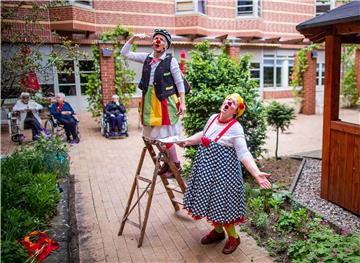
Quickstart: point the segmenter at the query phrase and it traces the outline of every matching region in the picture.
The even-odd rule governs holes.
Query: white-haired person
[[[80,140],[77,134],[77,128],[76,130],[77,121],[73,115],[75,114],[74,110],[68,102],[65,102],[65,94],[63,93],[58,93],[55,97],[56,101],[57,102],[53,103],[50,109],[50,113],[55,117],[60,124],[64,125],[65,133],[66,131],[67,140],[71,142],[73,144],[77,144]],[[72,140],[71,138],[70,136],[72,136]]]
[[[25,125],[26,124],[30,126],[32,130],[32,140],[36,140],[40,138],[40,135],[45,131],[41,123],[41,119],[39,115],[39,111],[44,108],[43,107],[43,106],[30,99],[30,94],[27,92],[23,92],[20,94],[20,98],[16,103],[13,108],[13,111],[21,113],[20,114],[20,120],[19,127],[20,125],[20,130],[23,130]]]
[[[198,151],[194,160],[190,177],[184,197],[184,208],[196,219],[206,218],[214,226],[213,230],[201,239],[201,243],[205,245],[220,241],[225,239],[224,227],[228,237],[222,252],[228,254],[233,252],[240,243],[240,238],[235,229],[235,225],[244,222],[246,213],[245,208],[245,195],[243,178],[240,162],[242,163],[262,188],[271,188],[271,185],[267,178],[269,174],[260,171],[247,147],[243,128],[236,118],[242,115],[245,110],[245,104],[242,98],[239,94],[235,93],[226,97],[220,109],[220,113],[212,115],[207,122],[203,130],[179,143],[182,147],[193,145],[199,145]]]
[[[115,136],[116,129],[116,127],[118,131],[118,135],[121,135],[122,126],[124,119],[124,115],[126,111],[126,109],[124,105],[119,101],[119,96],[115,94],[112,97],[112,101],[111,101],[106,105],[105,110],[105,114],[109,117],[110,121],[110,136]]]
[[[135,34],[126,42],[120,53],[130,60],[143,63],[143,67],[141,80],[139,84],[139,89],[142,90],[141,113],[141,119],[143,126],[143,136],[154,140],[164,138],[171,136],[180,135],[181,126],[179,116],[184,113],[186,109],[185,102],[185,89],[178,61],[170,54],[165,53],[170,47],[172,39],[170,33],[164,29],[155,29],[152,36],[152,53],[140,52],[131,52],[131,44],[137,39],[144,39],[150,37],[144,34]],[[179,169],[181,171],[180,163],[177,156],[174,144],[167,144],[171,159]],[[168,176],[172,176],[167,165],[163,165],[160,170],[159,174],[167,173]]]

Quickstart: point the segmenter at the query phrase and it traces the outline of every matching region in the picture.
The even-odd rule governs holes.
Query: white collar
[[[167,54],[165,51],[160,57],[159,59],[162,60],[164,60]],[[154,56],[154,52],[150,53],[149,57],[153,58]]]

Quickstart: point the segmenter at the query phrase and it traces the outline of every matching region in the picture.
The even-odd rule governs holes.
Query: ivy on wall
[[[135,86],[134,82],[135,76],[135,71],[129,68],[128,62],[124,56],[120,55],[121,45],[119,41],[121,39],[126,39],[131,33],[129,30],[118,25],[114,30],[109,31],[102,34],[100,40],[114,43],[115,76],[114,86],[115,84],[115,92],[119,97],[122,103],[127,107],[128,107],[131,96],[135,91]],[[92,48],[95,66],[95,72],[87,76],[88,83],[85,92],[89,104],[88,109],[92,114],[95,119],[100,116],[103,110],[102,85],[100,71],[100,49],[96,44]]]
[[[308,68],[308,62],[306,54],[314,50],[319,48],[319,44],[312,44],[302,49],[301,49],[297,52],[295,64],[293,70],[291,77],[291,81],[290,83],[293,88],[292,91],[293,95],[298,102],[302,103],[304,95],[303,85],[304,81],[304,74]]]

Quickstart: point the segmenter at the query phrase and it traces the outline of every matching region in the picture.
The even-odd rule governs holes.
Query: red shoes
[[[225,239],[225,232],[220,233],[216,232],[213,228],[213,230],[201,239],[201,244],[205,244],[204,245],[213,243]]]
[[[225,232],[220,233],[216,232],[213,228],[213,230],[201,239],[201,244],[205,245],[217,242],[222,240],[225,239]],[[240,243],[240,237],[236,238],[230,236],[226,242],[224,247],[222,253],[226,254],[230,254],[236,250]]]
[[[240,237],[237,238],[237,239],[233,237],[229,237],[229,238],[225,244],[224,248],[223,249],[222,253],[226,254],[230,254],[235,251],[238,246],[239,246],[240,242]]]

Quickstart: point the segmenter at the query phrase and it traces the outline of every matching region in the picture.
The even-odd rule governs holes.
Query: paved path
[[[130,137],[120,140],[108,140],[100,135],[99,126],[93,121],[88,113],[80,113],[82,142],[71,148],[71,171],[75,176],[76,206],[76,213],[79,231],[80,255],[81,262],[173,262],[252,262],[272,262],[264,250],[256,246],[256,242],[251,238],[241,233],[242,242],[239,249],[231,255],[226,256],[221,253],[224,242],[216,245],[204,246],[199,244],[200,238],[212,228],[204,221],[192,221],[183,211],[175,213],[169,201],[161,184],[157,185],[144,242],[142,248],[137,248],[137,239],[139,235],[139,230],[129,224],[125,225],[124,236],[117,236],[120,223],[142,147],[141,135],[137,127],[137,117],[136,110],[132,109],[129,115],[130,123]],[[297,114],[297,118],[284,134],[280,134],[279,155],[286,155],[321,149],[322,123],[322,115],[305,116]],[[1,142],[1,154],[7,154],[13,151],[17,145],[10,143],[6,128],[2,130]],[[342,110],[340,115],[342,120],[360,124],[360,115],[358,111],[348,110]],[[274,156],[275,140],[275,132],[269,131],[265,147],[269,150],[269,156]],[[144,175],[149,177],[153,168],[150,158],[147,158],[143,166]]]
[[[101,136],[98,126],[87,113],[81,114],[81,143],[71,148],[71,171],[75,176],[76,213],[79,232],[80,256],[81,262],[213,262],[272,262],[265,250],[257,246],[255,240],[241,232],[242,244],[232,255],[223,255],[221,252],[224,242],[214,245],[204,246],[199,243],[200,239],[212,228],[205,220],[194,221],[183,211],[175,213],[162,184],[157,184],[142,248],[137,248],[137,240],[139,236],[139,230],[131,225],[126,224],[123,235],[119,237],[117,234],[141,151],[143,146],[140,133],[137,128],[137,118],[135,113],[131,111],[129,119],[134,120],[130,124],[130,135],[127,139],[109,140]],[[147,156],[143,167],[144,177],[150,177],[153,167],[151,159]],[[136,214],[131,217],[136,221]],[[141,206],[145,206],[144,200]]]

